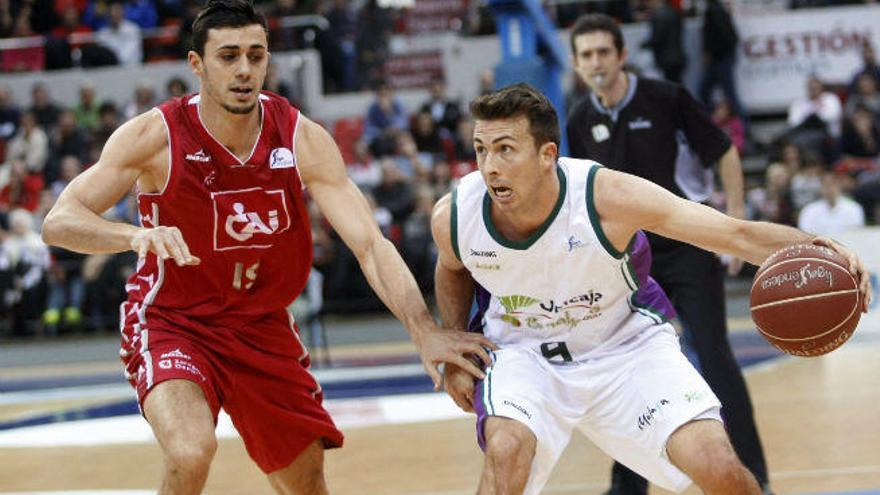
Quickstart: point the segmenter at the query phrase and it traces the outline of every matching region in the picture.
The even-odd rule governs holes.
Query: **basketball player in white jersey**
[[[483,333],[498,346],[484,379],[475,382],[467,373],[452,366],[445,367],[446,390],[461,409],[477,412],[477,438],[486,455],[478,493],[502,495],[539,494],[576,426],[608,454],[661,487],[681,492],[693,482],[708,494],[759,495],[761,491],[753,476],[739,461],[723,428],[718,399],[680,351],[678,339],[668,319],[673,316],[669,300],[649,274],[650,254],[642,229],[720,253],[726,253],[759,265],[776,250],[795,243],[814,243],[837,251],[849,260],[867,308],[870,298],[867,273],[857,255],[835,242],[780,225],[739,220],[676,196],[646,180],[602,167],[595,162],[558,157],[560,134],[556,112],[544,96],[528,85],[518,84],[478,98],[469,107],[476,121],[473,141],[480,170],[463,178],[457,189],[436,204],[431,227],[440,252],[436,272],[436,295],[445,326]],[[474,294],[478,310],[467,326]]]

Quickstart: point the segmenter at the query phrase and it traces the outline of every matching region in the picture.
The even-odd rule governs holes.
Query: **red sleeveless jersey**
[[[205,323],[224,323],[252,320],[284,309],[305,287],[312,261],[312,244],[309,219],[303,196],[303,187],[298,173],[294,143],[299,114],[284,98],[263,91],[258,98],[261,108],[261,131],[250,157],[242,162],[210,134],[199,116],[199,95],[191,95],[169,101],[159,106],[168,131],[170,159],[167,185],[158,193],[139,193],[138,201],[141,224],[145,227],[174,226],[179,229],[191,252],[201,260],[201,265],[180,267],[171,259],[160,261],[153,252],[138,261],[137,270],[126,284],[127,298],[121,309],[123,323],[145,325],[148,314],[180,322],[190,318]]]

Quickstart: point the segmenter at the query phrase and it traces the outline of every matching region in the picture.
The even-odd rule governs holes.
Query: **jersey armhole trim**
[[[594,193],[595,178],[598,171],[603,166],[599,165],[593,165],[589,171],[587,179],[586,202],[590,222],[599,241],[602,246],[609,255],[616,259],[620,259],[624,257],[625,252],[618,251],[607,237],[601,225],[599,215],[595,206]],[[632,245],[635,236],[629,241],[628,245]]]
[[[457,210],[457,188],[452,191],[451,199],[450,226],[451,230],[450,235],[452,247],[455,255],[458,260],[462,262],[458,242],[458,236],[457,229],[458,225]]]

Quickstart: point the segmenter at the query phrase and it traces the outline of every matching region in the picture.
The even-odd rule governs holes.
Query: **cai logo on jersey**
[[[532,297],[521,295],[504,296],[498,298],[504,311],[501,319],[515,327],[524,327],[534,329],[551,329],[559,327],[567,327],[570,331],[582,322],[598,318],[602,313],[602,307],[600,303],[603,296],[600,292],[591,290],[586,293],[560,301],[549,300],[543,301]]]
[[[271,247],[274,243],[273,236],[289,229],[290,219],[284,190],[264,190],[259,187],[245,190],[216,192],[212,194],[214,210],[214,229],[215,233],[214,248],[219,251],[235,249],[263,249]]]
[[[295,163],[293,154],[291,150],[287,148],[274,148],[270,155],[270,168],[273,169],[289,168],[294,167]]]

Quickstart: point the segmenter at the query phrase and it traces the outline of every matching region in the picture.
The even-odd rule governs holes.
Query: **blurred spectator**
[[[6,38],[12,36],[14,21],[11,9],[10,0],[0,0],[0,38]]]
[[[99,114],[100,124],[98,130],[94,132],[93,136],[92,147],[97,146],[99,151],[115,129],[120,125],[119,121],[120,117],[117,108],[113,102],[108,101],[101,104],[99,108]],[[90,156],[89,162],[94,163]]]
[[[774,162],[768,166],[765,172],[765,182],[763,186],[750,190],[747,195],[747,203],[750,210],[750,219],[758,221],[766,221],[790,225],[794,225],[794,215],[790,191],[791,173],[787,166],[780,162]]]
[[[19,160],[13,160],[8,168],[4,167],[4,174],[8,169],[8,175],[0,191],[0,211],[8,211],[19,208],[34,212],[38,209],[45,184],[41,173],[28,173],[25,163]]]
[[[330,91],[346,92],[355,90],[358,86],[357,75],[357,50],[355,45],[357,33],[357,18],[352,6],[345,0],[333,0],[322,4],[328,7],[323,13],[330,25],[327,30],[319,33],[316,40],[316,46],[321,54],[323,71]]]
[[[821,196],[821,176],[825,169],[824,164],[817,153],[808,150],[804,152],[803,164],[801,168],[793,172],[790,189],[791,191],[792,202],[795,212],[799,212],[805,205],[817,199]]]
[[[430,114],[425,111],[421,111],[414,116],[413,121],[412,134],[416,147],[419,152],[434,154],[439,154],[444,153],[444,148],[443,139],[440,132]]]
[[[406,176],[398,167],[393,159],[387,157],[380,160],[380,164],[382,172],[382,182],[375,188],[373,195],[378,206],[386,209],[391,215],[393,224],[400,225],[413,210],[414,203],[412,187]]]
[[[125,18],[124,7],[122,3],[112,3],[109,7],[109,23],[97,32],[96,39],[99,44],[111,50],[116,56],[118,63],[122,65],[139,65],[143,59],[143,52],[140,26]]]
[[[18,132],[8,143],[6,157],[6,162],[20,161],[26,166],[26,170],[37,173],[42,173],[48,158],[49,146],[47,134],[37,124],[37,117],[31,110],[21,114]],[[7,167],[3,166],[4,172]]]
[[[725,98],[720,98],[714,107],[712,118],[713,122],[729,136],[733,144],[739,153],[742,154],[746,143],[745,129],[743,121],[741,117],[735,113],[729,101]]]
[[[368,0],[360,11],[357,24],[359,28],[356,45],[359,51],[358,58],[358,74],[362,78],[361,85],[367,87],[374,87],[384,79],[384,66],[388,53],[388,44],[394,28],[392,17],[388,9],[379,6],[378,0]]]
[[[642,48],[651,48],[655,64],[662,72],[666,80],[680,83],[682,74],[687,64],[687,60],[682,41],[683,25],[683,19],[681,13],[672,6],[669,0],[652,0],[652,12],[650,20],[651,31],[649,39],[642,43]]]
[[[469,118],[463,118],[458,125],[455,136],[455,159],[459,161],[471,161],[476,162],[476,153],[474,149],[473,142],[474,121]]]
[[[156,95],[153,87],[149,82],[143,81],[135,88],[133,100],[127,104],[123,112],[126,121],[134,117],[152,109],[156,104]]]
[[[429,184],[433,191],[435,201],[439,200],[442,196],[451,191],[453,187],[452,182],[452,171],[449,162],[445,160],[437,160],[431,170]]]
[[[347,172],[352,181],[361,189],[367,191],[372,191],[382,180],[382,171],[379,163],[370,156],[368,147],[365,141],[359,140],[354,143],[354,162],[347,164]]]
[[[403,105],[394,95],[390,86],[382,82],[377,88],[374,101],[370,104],[365,117],[363,138],[367,141],[371,152],[377,158],[390,154],[394,152],[396,135],[399,131],[408,129],[408,115]]]
[[[478,82],[479,88],[479,95],[484,95],[493,92],[495,88],[494,72],[490,69],[485,69],[479,73],[479,78]]]
[[[840,149],[844,159],[876,159],[880,153],[880,132],[875,116],[866,105],[860,104],[854,107],[852,116],[845,122]]]
[[[166,86],[166,99],[181,97],[187,94],[189,90],[188,86],[185,80],[179,77],[172,77],[167,81]]]
[[[702,39],[704,59],[704,70],[699,90],[699,95],[703,103],[707,108],[711,108],[712,92],[715,87],[719,87],[732,108],[734,114],[740,117],[746,126],[748,121],[748,114],[738,95],[735,83],[734,72],[739,35],[731,16],[720,0],[707,0],[702,29]],[[738,151],[742,151],[741,147],[737,145]]]
[[[821,178],[821,198],[806,205],[799,215],[798,228],[814,234],[826,236],[834,236],[844,231],[863,226],[865,222],[865,215],[861,206],[849,198],[841,195],[841,188],[838,177],[832,172],[824,172]]]
[[[61,161],[67,156],[73,156],[79,161],[86,160],[89,144],[89,136],[85,131],[77,126],[74,111],[66,110],[61,113],[58,124],[50,139],[50,157],[44,171],[44,176],[46,183],[51,183],[58,178]]]
[[[402,232],[401,253],[420,288],[423,292],[431,293],[433,288],[433,278],[436,256],[436,250],[432,237],[430,221],[435,201],[433,189],[429,186],[425,185],[417,188],[415,195],[415,205],[414,210],[403,223]]]
[[[113,0],[90,0],[82,16],[82,22],[90,27],[92,30],[97,31],[107,26],[110,22],[109,17],[110,6]]]
[[[794,128],[812,128],[818,124],[833,137],[839,137],[841,133],[842,108],[840,100],[837,95],[825,89],[824,85],[816,75],[810,75],[807,81],[807,93],[805,97],[795,99],[790,106],[788,112],[788,124]]]
[[[865,38],[862,43],[862,50],[861,54],[863,63],[861,68],[853,76],[849,85],[848,92],[851,94],[857,91],[857,84],[859,77],[863,74],[868,74],[872,76],[880,87],[880,66],[877,62],[875,53],[870,38]]]
[[[0,70],[9,72],[42,70],[45,65],[45,54],[43,46],[29,46],[31,47],[11,48],[4,50],[0,62]],[[32,27],[32,3],[23,3],[12,19],[12,27],[11,36],[23,38],[37,36]]]
[[[428,113],[438,127],[444,130],[449,137],[454,134],[459,121],[461,118],[461,111],[457,102],[453,101],[446,96],[446,87],[443,81],[436,81],[431,84],[430,91],[430,98],[421,107],[420,111]]]
[[[46,296],[46,275],[50,261],[48,248],[41,240],[39,234],[35,231],[31,214],[21,209],[13,209],[9,215],[10,234],[3,242],[3,250],[7,254],[11,265],[13,276],[12,290],[5,294],[7,305],[13,308],[13,334],[17,336],[32,335],[38,332],[40,325],[40,318],[45,308]]]
[[[433,154],[428,152],[422,152],[418,150],[415,141],[410,133],[405,131],[397,132],[395,139],[396,145],[394,154],[392,157],[398,170],[408,179],[414,179],[421,181],[428,179],[433,163]]]
[[[79,11],[75,5],[71,3],[61,10],[61,23],[52,29],[51,34],[47,37],[45,46],[46,52],[46,69],[71,68],[74,64],[74,60],[79,60],[83,43],[78,41],[71,41],[68,37],[91,32],[91,28],[81,23]]]
[[[289,87],[280,77],[277,64],[272,63],[270,62],[264,82],[263,89],[273,92],[285,98],[292,103],[292,95]]]
[[[41,82],[33,83],[31,90],[32,104],[29,110],[35,115],[37,123],[41,126],[44,131],[49,132],[56,125],[61,109],[52,99],[48,89],[45,84]]]
[[[82,83],[79,89],[79,100],[74,109],[77,125],[90,132],[97,130],[100,125],[99,107],[95,97],[95,87],[89,80]]]
[[[60,161],[59,174],[58,178],[53,181],[49,184],[49,191],[51,192],[53,201],[54,202],[71,181],[82,172],[82,163],[76,156],[70,155],[66,155]]]
[[[46,335],[53,335],[78,329],[82,322],[82,309],[85,293],[85,288],[82,277],[82,269],[86,256],[60,248],[51,248],[52,262],[47,272],[48,292],[46,309],[42,317]]]
[[[155,28],[158,24],[158,14],[152,0],[127,0],[124,5],[124,18],[136,24],[142,29]],[[111,13],[111,23],[112,21],[112,11]]]
[[[867,73],[863,73],[857,77],[855,84],[855,92],[850,94],[847,99],[845,115],[849,117],[853,115],[856,107],[860,105],[866,107],[872,114],[875,119],[880,118],[880,91],[877,90],[880,84],[873,76]]]
[[[21,115],[21,112],[17,105],[13,102],[11,89],[5,85],[0,85],[0,140],[7,141],[16,134]],[[0,162],[4,157],[0,156]]]

